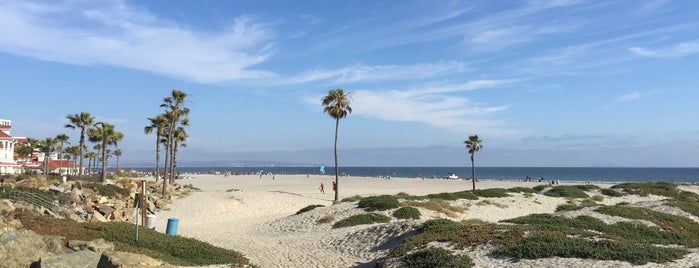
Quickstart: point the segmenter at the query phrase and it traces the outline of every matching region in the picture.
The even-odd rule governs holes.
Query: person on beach
[[[336,191],[337,190],[337,186],[336,182],[333,181],[333,191]]]
[[[324,185],[321,181],[320,185],[319,190],[320,188],[320,192],[324,194]]]

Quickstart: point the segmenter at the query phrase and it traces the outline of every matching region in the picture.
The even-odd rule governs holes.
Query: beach
[[[418,208],[422,214],[419,220],[393,220],[389,223],[364,225],[333,229],[332,223],[318,224],[317,220],[330,214],[337,220],[365,212],[356,207],[356,202],[344,202],[333,205],[332,176],[326,175],[204,175],[196,174],[177,181],[180,184],[190,184],[201,190],[175,200],[167,209],[156,214],[156,231],[165,232],[170,218],[178,219],[177,235],[201,240],[217,246],[241,252],[254,264],[260,267],[374,267],[376,261],[412,234],[427,219],[446,218],[456,221],[474,219],[492,222],[538,213],[553,213],[558,205],[565,203],[566,199],[541,195],[529,196],[516,192],[510,197],[452,201],[453,205],[468,207],[466,211],[450,217],[434,211]],[[363,196],[405,193],[413,195],[422,195],[444,192],[454,192],[472,189],[472,182],[465,180],[398,178],[389,179],[366,177],[340,177],[339,186],[340,199],[357,195]],[[476,267],[636,267],[626,262],[585,260],[572,258],[557,258],[524,260],[514,263],[505,259],[496,259],[488,256],[488,246],[463,251],[473,259]],[[497,188],[530,187],[548,183],[509,181],[482,181],[476,183],[476,189]],[[664,197],[628,195],[617,198],[605,198],[602,203],[610,205],[622,202],[632,203],[661,201]],[[639,267],[685,267],[689,264],[699,264],[699,253],[693,252],[680,261],[662,264],[650,263]],[[299,210],[310,205],[325,205],[299,215],[293,215]],[[325,186],[325,193],[321,193],[319,187],[322,182]],[[604,188],[612,185],[597,185]]]

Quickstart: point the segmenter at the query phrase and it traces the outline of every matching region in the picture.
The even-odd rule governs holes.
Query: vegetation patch
[[[641,195],[639,196],[656,195],[670,197],[677,197],[679,194],[676,185],[666,182],[647,182],[643,183],[624,183],[615,185],[610,188],[622,190],[630,194]]]
[[[381,195],[379,196],[372,196],[363,198],[359,201],[358,206],[359,208],[363,208],[369,211],[374,211],[378,210],[380,211],[398,208],[400,204],[395,196],[387,195]]]
[[[605,188],[600,190],[600,193],[606,196],[613,197],[620,197],[625,195],[621,192],[617,190],[608,188]]]
[[[517,193],[533,193],[537,192],[533,189],[528,187],[514,187],[512,188],[508,188],[507,190],[508,192]]]
[[[429,248],[405,256],[404,263],[402,267],[413,268],[436,267],[443,267],[466,268],[474,266],[473,262],[469,256],[455,256],[448,250],[441,248]]]
[[[333,224],[333,228],[339,228],[352,226],[366,224],[379,223],[383,223],[390,222],[391,218],[387,216],[375,213],[369,213],[365,214],[360,214],[348,217]]]
[[[507,189],[499,188],[491,188],[487,189],[481,189],[473,190],[472,193],[477,196],[480,197],[489,198],[493,198],[510,197],[510,196]]]
[[[417,209],[413,207],[402,207],[393,212],[393,216],[398,219],[419,219],[421,215],[420,211]]]
[[[135,228],[133,224],[122,222],[94,223],[78,223],[71,220],[36,216],[28,212],[17,210],[16,216],[22,223],[25,228],[32,230],[40,235],[54,235],[59,234],[69,240],[79,240],[90,241],[101,237],[115,244],[115,250],[145,255],[174,265],[185,266],[196,266],[229,264],[233,266],[239,266],[250,265],[248,260],[242,254],[235,251],[217,247],[205,242],[179,236],[172,236],[143,228],[139,229],[139,241],[135,242]]]
[[[313,204],[315,205],[310,205],[303,208],[296,212],[295,215],[297,215],[305,212],[310,211],[316,208],[320,207],[324,207],[323,205],[317,204]]]
[[[362,199],[362,196],[358,195],[354,195],[356,196],[347,197],[340,200],[342,202],[356,202]]]
[[[38,195],[49,200],[53,200],[54,199],[54,195],[52,192],[40,190],[35,188],[21,187],[17,187],[13,188],[8,186],[4,186],[0,187],[0,199],[11,199],[14,193],[21,192],[29,193],[33,194]]]
[[[129,190],[112,184],[92,183],[87,182],[82,184],[82,187],[92,189],[99,195],[113,197],[118,198],[124,196],[129,196]]]
[[[495,202],[488,200],[482,200],[478,202],[477,201],[476,205],[483,206],[493,205],[500,208],[504,208],[502,209],[509,207],[506,205],[501,203]]]
[[[443,193],[433,194],[429,194],[425,197],[428,199],[446,200],[451,201],[461,199],[476,200],[479,198],[471,191],[459,191],[461,192]]]
[[[555,186],[543,193],[544,195],[554,197],[580,198],[587,198],[590,196],[587,194],[582,190],[578,187],[574,186]]]
[[[604,214],[623,217],[631,219],[635,219],[646,220],[652,222],[662,229],[690,236],[698,240],[699,240],[699,224],[688,218],[652,210],[646,208],[622,206],[616,205],[618,206],[607,206],[598,208],[597,211]]]
[[[329,223],[335,220],[335,217],[332,215],[325,215],[316,221],[316,223],[320,224]]]
[[[466,209],[462,207],[452,206],[449,202],[442,200],[429,200],[427,201],[406,201],[402,203],[406,206],[421,207],[430,210],[446,214],[448,216],[453,218],[458,216],[457,213],[463,213]]]

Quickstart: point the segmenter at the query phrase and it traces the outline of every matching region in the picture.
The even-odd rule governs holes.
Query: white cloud
[[[471,133],[475,131],[490,136],[501,136],[514,135],[520,131],[505,128],[502,122],[493,118],[496,114],[507,109],[508,105],[489,105],[473,102],[464,97],[451,95],[446,93],[460,92],[480,89],[493,88],[513,83],[513,80],[479,80],[455,85],[447,85],[407,90],[389,90],[381,91],[359,90],[354,92],[352,104],[354,115],[389,121],[418,122],[456,132]],[[312,98],[311,102],[316,103],[318,98]]]
[[[688,56],[699,53],[699,40],[694,40],[687,42],[679,43],[672,46],[657,49],[653,50],[641,47],[630,47],[628,50],[634,54],[639,56],[657,58],[678,58]]]
[[[648,94],[637,91],[636,91],[629,93],[619,97],[618,100],[618,102],[629,102],[634,101],[646,96]]]
[[[296,84],[327,80],[336,84],[340,83],[361,82],[377,81],[398,80],[411,80],[432,78],[438,76],[452,74],[465,71],[465,63],[454,61],[444,61],[436,63],[426,63],[410,65],[378,65],[374,66],[356,65],[349,66],[333,70],[316,70],[291,77],[282,83],[289,84]]]
[[[244,79],[254,79],[274,76],[274,74],[253,68],[257,64],[263,62],[268,58],[274,46],[269,40],[273,38],[273,34],[261,24],[246,16],[237,18],[229,28],[217,33],[204,33],[195,31],[127,5],[121,0],[92,2],[78,2],[70,1],[62,3],[6,2],[0,6],[0,50],[48,61],[82,65],[105,65],[137,69],[203,83],[216,83]]]

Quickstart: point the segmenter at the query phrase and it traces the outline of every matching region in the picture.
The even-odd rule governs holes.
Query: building
[[[9,120],[0,119],[0,175],[9,174],[15,174],[21,172],[21,165],[17,164],[14,158],[14,150],[16,141],[11,135],[11,121]]]

